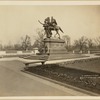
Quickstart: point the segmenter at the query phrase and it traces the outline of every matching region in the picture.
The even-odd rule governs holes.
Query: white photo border
[[[52,6],[57,6],[60,5],[58,6],[62,5],[61,6],[65,5],[63,6],[68,5],[100,5],[100,1],[0,1],[0,7],[2,5],[6,6],[7,5],[26,5],[41,6],[49,6],[54,5]],[[100,96],[96,97],[98,96],[13,96],[15,97],[11,96],[12,97],[8,96],[10,97],[0,97],[0,100],[100,100]]]

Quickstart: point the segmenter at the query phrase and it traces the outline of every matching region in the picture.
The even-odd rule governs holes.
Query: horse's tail
[[[62,33],[64,33],[62,29],[61,28],[60,26],[59,28]]]
[[[43,25],[45,25],[43,23],[38,20],[39,23]]]

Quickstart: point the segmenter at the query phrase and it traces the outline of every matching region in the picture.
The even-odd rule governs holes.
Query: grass
[[[88,59],[85,59],[72,61],[61,63],[58,65],[68,68],[74,68],[79,70],[83,70],[93,72],[100,73],[100,58],[92,58]]]

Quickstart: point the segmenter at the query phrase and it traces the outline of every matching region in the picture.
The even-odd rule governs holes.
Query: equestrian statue
[[[50,17],[47,17],[44,21],[44,23],[43,23],[38,20],[39,23],[43,25],[45,32],[47,38],[51,38],[52,36],[52,31],[56,31],[55,37],[57,35],[58,35],[60,40],[60,37],[59,30],[63,33],[64,33],[62,29],[60,29],[62,28],[58,26],[56,21],[52,16],[50,21]]]

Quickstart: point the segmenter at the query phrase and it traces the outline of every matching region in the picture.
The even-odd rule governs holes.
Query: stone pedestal
[[[62,59],[66,57],[67,51],[65,47],[64,46],[65,41],[61,39],[56,39],[46,38],[45,40],[44,38],[44,42],[43,40],[46,50],[45,49],[46,52],[45,53],[49,55],[49,58],[47,59],[51,60],[58,59]]]

